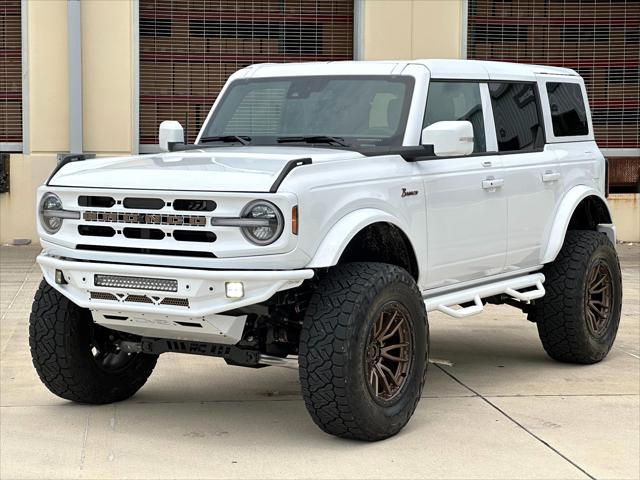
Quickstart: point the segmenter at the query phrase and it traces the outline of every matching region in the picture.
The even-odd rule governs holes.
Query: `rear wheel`
[[[119,401],[131,397],[142,387],[153,370],[158,356],[139,353],[129,354],[118,349],[115,344],[120,334],[95,324],[88,310],[79,307],[65,297],[43,280],[35,296],[30,318],[29,339],[31,353],[34,366],[41,380],[51,392],[62,398],[82,403],[101,404]]]
[[[592,231],[569,230],[566,235],[565,242],[556,260],[544,268],[546,295],[535,302],[530,318],[536,322],[542,343],[547,353],[554,359],[565,362],[587,364],[596,363],[605,358],[614,343],[620,320],[622,301],[622,288],[620,266],[614,246],[604,234]]]
[[[326,432],[341,437],[372,441],[379,440],[395,435],[407,424],[415,409],[425,381],[428,350],[428,324],[424,304],[414,280],[405,270],[392,265],[373,263],[353,263],[336,266],[322,279],[309,304],[302,329],[299,356],[301,385],[306,406],[315,423]]]

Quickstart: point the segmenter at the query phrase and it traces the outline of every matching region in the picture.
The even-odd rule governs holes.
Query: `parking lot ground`
[[[491,306],[481,315],[460,320],[437,314],[430,315],[432,358],[452,362],[431,364],[423,397],[412,420],[399,435],[383,442],[369,444],[338,439],[318,431],[307,414],[300,396],[297,371],[273,367],[257,370],[226,366],[221,360],[195,356],[164,354],[146,386],[133,399],[113,405],[89,406],[70,403],[51,395],[39,381],[31,363],[28,346],[28,319],[32,298],[42,276],[34,262],[38,250],[33,247],[2,247],[0,270],[0,478],[101,479],[146,478],[502,478],[509,479],[640,478],[640,246],[619,245],[624,285],[623,317],[615,346],[605,361],[589,367],[556,363],[545,356],[534,326],[518,310],[505,306]]]

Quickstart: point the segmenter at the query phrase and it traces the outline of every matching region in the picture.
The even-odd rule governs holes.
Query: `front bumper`
[[[79,306],[93,310],[120,311],[147,313],[161,313],[165,315],[189,317],[202,317],[262,302],[268,299],[278,291],[297,287],[306,279],[312,278],[314,274],[312,269],[281,271],[257,271],[203,270],[81,262],[60,259],[42,254],[37,259],[47,282]],[[116,275],[170,279],[178,280],[178,290],[170,294],[151,290],[129,289],[94,286],[94,274]],[[245,295],[239,299],[230,299],[225,297],[225,284],[229,281],[243,282]],[[55,270],[61,270],[68,283],[63,285],[55,284]],[[161,302],[165,298],[187,299],[188,306],[174,306],[176,302]],[[127,301],[127,296],[148,296],[153,301],[135,302]],[[91,292],[113,294],[118,300],[105,300],[106,295],[91,295]],[[160,298],[157,304],[154,297]]]
[[[177,338],[235,343],[242,332],[245,317],[234,317],[218,314],[231,310],[265,301],[279,291],[297,287],[305,280],[313,277],[314,271],[309,269],[281,271],[207,270],[99,263],[67,260],[43,254],[36,258],[47,282],[80,307],[90,309],[96,322],[115,329],[137,334],[165,338]],[[177,288],[171,292],[134,288],[95,286],[95,275],[110,275],[172,280],[177,281]],[[244,294],[243,298],[226,298],[225,282],[243,282]],[[55,283],[56,270],[61,270],[66,284]]]

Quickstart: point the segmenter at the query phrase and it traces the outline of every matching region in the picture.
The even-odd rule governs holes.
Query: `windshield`
[[[201,140],[240,137],[248,140],[251,145],[289,143],[298,141],[307,143],[344,144],[355,147],[370,146],[398,146],[402,144],[414,82],[413,77],[401,76],[316,76],[243,79],[232,81],[203,131]]]

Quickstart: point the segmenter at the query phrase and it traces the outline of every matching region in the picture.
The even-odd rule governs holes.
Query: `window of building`
[[[544,144],[543,128],[538,108],[535,84],[521,83],[491,82],[489,86],[499,152],[530,151],[541,148]]]
[[[560,83],[550,82],[546,84],[553,126],[554,135],[558,137],[587,135],[589,132],[586,111],[581,88],[580,85],[573,83]]]
[[[22,61],[21,38],[21,0],[4,0],[0,5],[0,151],[22,151]]]
[[[429,85],[428,97],[423,124],[423,128],[439,121],[468,121],[472,123],[474,134],[474,152],[486,152],[484,121],[479,84],[475,82],[445,82],[431,81]]]
[[[141,145],[157,145],[158,125],[164,120],[177,120],[184,126],[186,142],[193,142],[219,92],[229,76],[241,68],[254,63],[348,60],[353,59],[353,0],[262,0],[258,2],[239,2],[235,0],[204,0],[187,2],[182,0],[139,0],[139,57],[140,91],[139,136]]]

